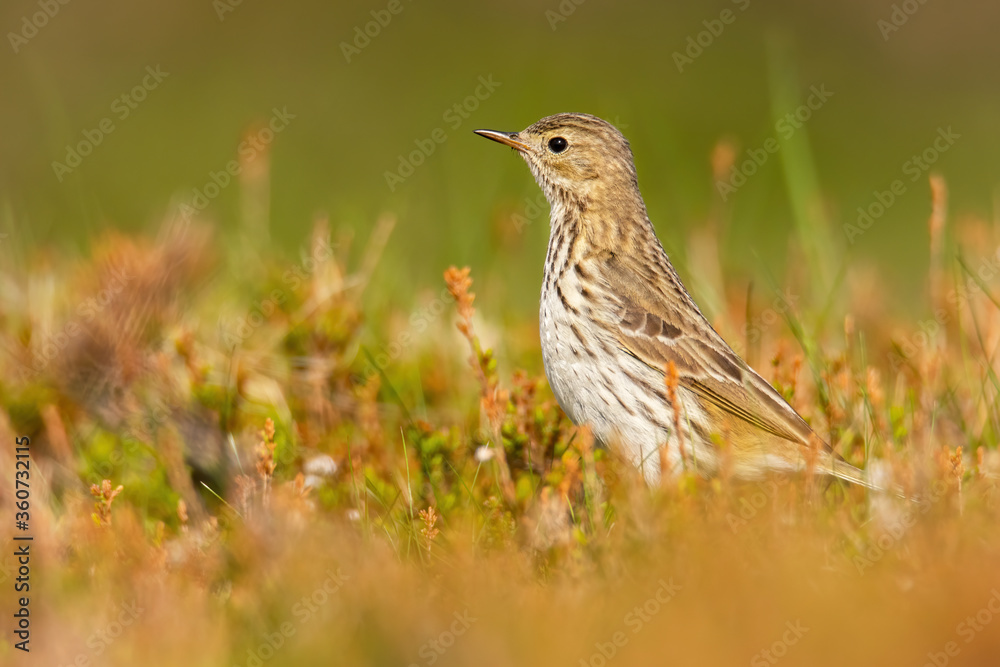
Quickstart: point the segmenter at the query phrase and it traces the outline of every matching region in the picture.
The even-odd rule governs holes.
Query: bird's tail
[[[854,484],[859,485],[871,490],[894,495],[903,499],[908,499],[906,495],[901,488],[894,486],[888,487],[872,482],[866,472],[851,465],[839,457],[835,457],[831,462],[830,474],[838,478]]]

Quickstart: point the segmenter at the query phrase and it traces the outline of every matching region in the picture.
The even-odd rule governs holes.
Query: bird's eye
[[[555,137],[550,139],[548,143],[548,147],[550,151],[557,154],[562,152],[566,150],[568,146],[568,143],[566,139],[562,137]]]

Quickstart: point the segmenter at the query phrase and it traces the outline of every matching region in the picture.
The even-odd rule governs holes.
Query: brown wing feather
[[[711,326],[687,295],[673,271],[668,269],[670,280],[657,279],[653,272],[663,270],[665,266],[646,267],[617,257],[610,253],[604,253],[596,260],[607,264],[599,273],[608,283],[608,293],[615,296],[612,306],[617,312],[607,314],[607,322],[616,336],[622,350],[659,372],[664,372],[669,361],[673,361],[678,369],[680,383],[719,411],[732,416],[761,431],[801,445],[809,445],[813,436],[812,430],[775,390],[737,355]],[[681,297],[687,308],[672,307],[667,295],[656,291],[654,286],[664,284],[677,289],[671,300]]]

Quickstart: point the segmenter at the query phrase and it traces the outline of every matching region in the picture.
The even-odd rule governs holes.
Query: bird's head
[[[539,185],[552,205],[576,201],[586,206],[587,202],[620,194],[638,194],[633,158],[628,141],[613,125],[592,115],[573,113],[563,113],[544,118],[520,132],[503,132],[491,130],[474,130],[477,134],[513,148],[525,159]]]

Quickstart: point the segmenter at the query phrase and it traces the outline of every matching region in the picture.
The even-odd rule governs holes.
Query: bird
[[[686,469],[711,478],[724,470],[737,479],[758,480],[773,474],[789,474],[810,470],[874,489],[864,473],[837,454],[762,376],[752,369],[710,324],[684,286],[654,230],[640,191],[630,143],[615,126],[595,116],[581,113],[561,113],[543,118],[518,133],[479,129],[474,133],[509,147],[523,158],[550,205],[550,231],[541,290],[539,325],[544,371],[559,405],[575,425],[587,425],[600,443],[617,451],[637,467],[647,484],[656,485]]]

